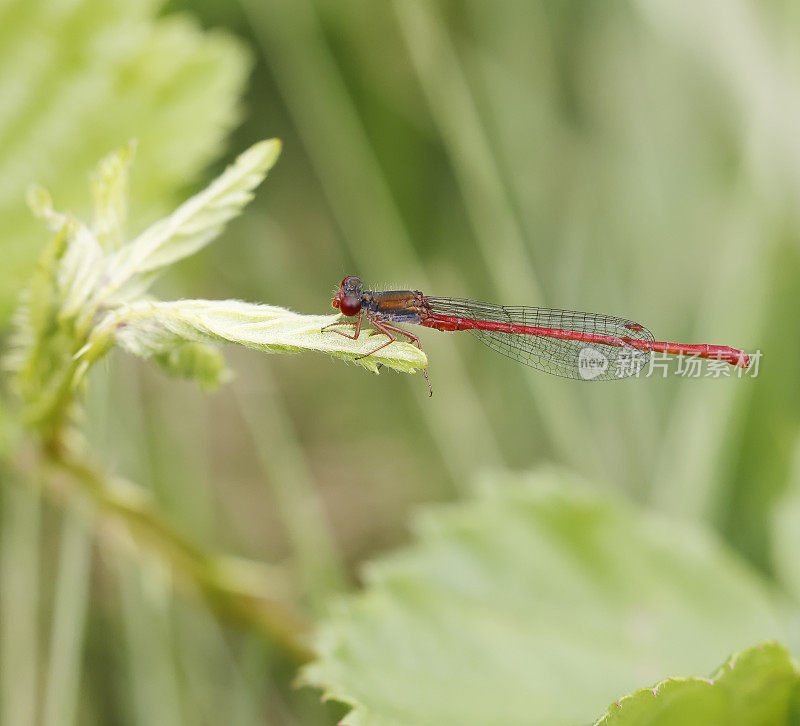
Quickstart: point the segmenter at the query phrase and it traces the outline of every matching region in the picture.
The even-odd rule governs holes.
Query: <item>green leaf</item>
[[[41,387],[43,380],[51,374],[60,361],[53,350],[62,348],[66,354],[69,341],[65,341],[58,324],[60,301],[58,293],[58,270],[66,249],[68,240],[68,226],[66,222],[55,234],[42,253],[27,288],[21,296],[20,303],[15,313],[13,331],[9,338],[8,352],[2,359],[3,368],[16,374],[16,383],[24,398],[32,398]],[[46,193],[37,195],[41,200],[45,199]]]
[[[32,397],[33,393],[69,356],[77,318],[82,311],[91,318],[91,311],[84,311],[86,303],[94,292],[104,270],[105,262],[102,248],[91,230],[73,216],[54,211],[49,192],[39,187],[30,187],[27,196],[29,205],[36,216],[42,219],[55,234],[42,253],[28,287],[24,292],[14,320],[14,329],[9,341],[9,350],[3,361],[4,368],[19,373],[18,382],[25,391],[24,397]]]
[[[415,346],[398,341],[373,355],[362,357],[378,347],[381,341],[363,330],[358,340],[351,340],[332,331],[321,332],[323,327],[337,321],[338,316],[301,315],[279,307],[228,300],[183,300],[171,302],[141,301],[124,305],[110,313],[98,326],[82,355],[89,359],[106,350],[109,345],[116,344],[132,354],[142,357],[161,355],[187,343],[231,343],[268,352],[296,352],[313,350],[352,361],[374,372],[382,364],[401,372],[411,373],[427,365],[426,355]]]
[[[800,673],[785,648],[775,643],[766,643],[743,651],[731,657],[709,678],[669,678],[658,683],[655,687],[642,689],[614,703],[596,723],[596,726],[704,726],[738,724],[767,725],[796,724],[800,714],[798,707]]]
[[[64,235],[63,247],[54,265],[55,283],[53,292],[58,300],[60,317],[65,320],[75,315],[83,306],[95,290],[98,282],[104,271],[105,263],[103,249],[100,242],[92,230],[73,216],[56,211],[53,207],[52,198],[47,190],[34,185],[29,187],[27,195],[28,203],[35,216],[43,220],[52,231]]]
[[[61,302],[60,316],[65,319],[75,316],[83,307],[94,291],[104,271],[104,259],[102,247],[97,239],[87,226],[75,219],[70,219],[67,228],[67,246],[58,270],[58,289]]]
[[[92,229],[104,249],[118,249],[123,241],[128,211],[127,200],[128,191],[129,169],[135,155],[136,141],[130,141],[124,147],[108,155],[99,163],[91,177],[91,185],[94,208],[94,218]]]
[[[253,197],[253,190],[262,181],[280,153],[280,142],[276,139],[257,142],[245,152],[205,189],[185,202],[166,218],[156,222],[135,239],[121,248],[109,262],[108,281],[98,296],[102,301],[131,283],[137,296],[142,294],[152,280],[152,273],[195,253],[219,235],[225,224],[240,213],[242,209]],[[123,299],[131,296],[132,290],[120,295]],[[144,283],[136,284],[142,278]]]
[[[76,0],[66,3],[33,3],[26,0],[9,0],[0,7],[0,204],[0,217],[3,221],[3,264],[0,268],[0,326],[4,325],[24,281],[28,279],[46,239],[26,208],[23,190],[35,179],[49,188],[61,207],[85,219],[92,205],[82,181],[104,154],[134,138],[139,138],[137,169],[132,179],[132,223],[140,228],[173,206],[175,193],[197,178],[199,172],[221,153],[224,138],[239,116],[239,99],[251,61],[242,42],[222,32],[204,32],[195,21],[183,16],[159,17],[162,3],[156,0]]]
[[[155,355],[154,360],[166,371],[172,375],[197,381],[198,385],[204,390],[214,390],[231,379],[232,373],[226,366],[224,358],[218,349],[210,345],[194,342],[174,346],[163,352]]]
[[[37,218],[43,220],[51,231],[57,232],[68,223],[68,219],[66,215],[58,212],[54,209],[52,197],[49,191],[35,184],[33,184],[28,187],[26,198],[29,208]]]
[[[195,379],[204,388],[214,388],[229,378],[222,356],[208,343],[232,343],[269,352],[296,352],[310,349],[353,361],[376,373],[382,364],[409,373],[428,364],[420,349],[403,342],[380,346],[366,329],[356,341],[322,329],[339,320],[337,316],[302,316],[278,307],[250,304],[234,300],[155,302],[143,295],[158,270],[192,254],[213,239],[252,198],[254,190],[277,159],[281,142],[270,140],[254,144],[203,191],[186,201],[172,214],[116,250],[125,217],[125,187],[132,145],[103,159],[93,177],[95,224],[93,230],[72,216],[55,211],[48,191],[33,187],[27,196],[32,209],[56,234],[41,256],[36,271],[18,309],[9,354],[3,357],[4,367],[16,373],[15,386],[23,401],[25,421],[41,430],[54,430],[78,413],[76,394],[90,367],[115,344],[141,357],[152,357],[170,373]]]
[[[417,523],[417,543],[403,552],[380,560],[367,568],[365,591],[338,604],[315,638],[318,660],[303,671],[302,682],[324,688],[325,696],[353,706],[343,723],[361,726],[526,724],[589,723],[617,697],[672,673],[707,673],[725,652],[784,635],[783,619],[767,585],[708,532],[585,492],[568,474],[546,471],[527,478],[499,477],[487,482],[474,502],[430,509]]]

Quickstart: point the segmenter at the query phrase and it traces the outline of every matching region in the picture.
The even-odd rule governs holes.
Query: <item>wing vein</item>
[[[564,377],[583,380],[614,380],[637,375],[649,360],[651,353],[631,346],[569,340],[555,337],[487,330],[469,330],[484,344],[507,357],[547,373]],[[577,311],[521,306],[506,306],[455,298],[439,298],[427,297],[427,302],[433,314],[474,320],[593,334],[640,341],[654,341],[653,336],[647,328],[632,320],[615,316]]]

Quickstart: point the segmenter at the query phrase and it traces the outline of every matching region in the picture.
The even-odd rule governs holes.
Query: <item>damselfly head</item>
[[[348,276],[342,281],[339,289],[333,299],[332,304],[334,308],[338,308],[346,316],[355,316],[361,309],[361,296],[363,288],[363,283],[357,276]]]

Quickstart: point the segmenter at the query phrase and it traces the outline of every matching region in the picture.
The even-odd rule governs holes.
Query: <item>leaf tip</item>
[[[265,172],[270,170],[276,162],[282,150],[282,141],[276,138],[259,141],[243,153],[246,154],[252,154],[261,158],[257,165],[262,168]]]
[[[33,183],[28,186],[26,192],[26,203],[34,215],[38,218],[47,219],[53,210],[52,198],[48,190],[38,184]]]

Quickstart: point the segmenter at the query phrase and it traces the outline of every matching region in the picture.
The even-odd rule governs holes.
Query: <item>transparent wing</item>
[[[557,337],[484,330],[469,330],[483,343],[505,356],[549,374],[581,380],[614,380],[635,375],[648,363],[651,353],[625,344],[624,340],[637,341],[654,341],[653,335],[643,326],[635,321],[601,314],[522,306],[504,306],[461,299],[427,297],[426,300],[433,314],[458,317],[465,319],[606,336],[614,338],[616,344],[561,339]]]

